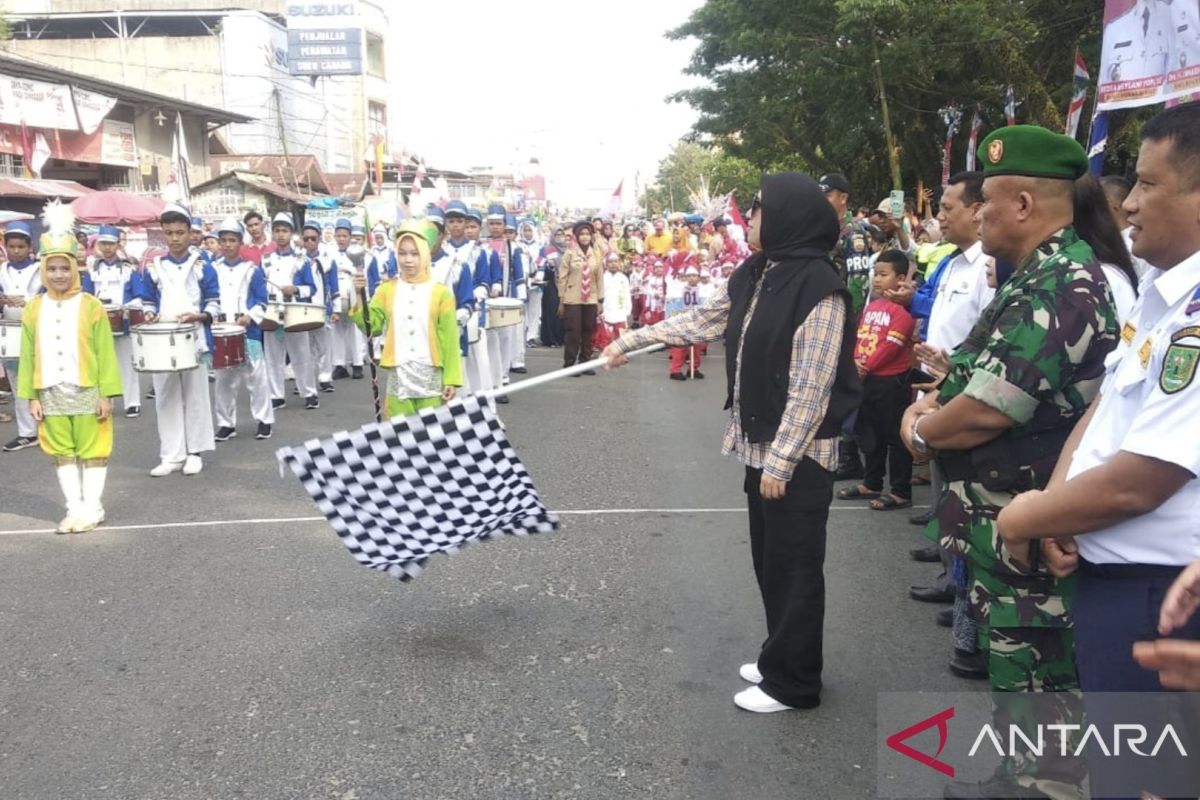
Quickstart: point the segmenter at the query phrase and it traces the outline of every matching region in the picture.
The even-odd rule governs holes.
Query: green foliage
[[[1078,46],[1094,74],[1098,71],[1103,2],[1082,0],[707,0],[683,25],[667,34],[672,39],[694,38],[697,44],[687,72],[705,79],[705,85],[673,96],[700,111],[694,135],[712,144],[711,152],[746,162],[759,172],[785,164],[814,174],[836,170],[846,174],[855,188],[855,202],[874,203],[888,192],[890,181],[872,53],[876,46],[905,185],[910,195],[919,179],[929,186],[939,183],[945,127],[939,110],[953,104],[965,110],[951,161],[955,170],[963,168],[971,110],[980,103],[986,131],[1003,124],[1004,88],[1011,83],[1020,102],[1018,120],[1062,130],[1071,92],[1074,50]],[[1138,114],[1115,115],[1110,124],[1111,140],[1126,142],[1140,123]],[[1079,137],[1087,135],[1085,118]]]
[[[757,190],[762,169],[745,159],[729,155],[719,148],[682,140],[660,164],[655,180],[639,201],[652,215],[674,210],[691,210],[689,195],[705,183],[711,195],[721,195],[733,191],[740,202],[746,202]]]

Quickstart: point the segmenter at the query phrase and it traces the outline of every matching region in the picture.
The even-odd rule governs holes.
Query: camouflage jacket
[[[951,370],[940,391],[942,405],[963,394],[998,410],[1017,423],[1002,435],[1014,439],[1075,425],[1097,393],[1104,376],[1104,358],[1118,343],[1118,325],[1111,293],[1090,247],[1069,226],[1048,238],[1014,271],[953,357]],[[1014,494],[989,491],[975,481],[954,481],[944,487],[933,526],[943,545],[967,558],[974,581],[973,601],[981,621],[1000,626],[1051,623],[1066,616],[1061,596],[1070,589],[1041,569],[1034,571],[1005,557],[995,530],[994,519]],[[1054,452],[1040,463],[1020,465],[1033,471],[1036,485],[1045,486],[1058,455]],[[1014,601],[1020,595],[1038,598],[1034,603]],[[1007,598],[998,609],[992,606],[999,597]]]
[[[852,297],[853,313],[857,316],[863,311],[871,277],[871,260],[870,239],[866,225],[856,221],[849,221],[842,226],[838,242],[831,256],[838,273],[846,283]]]

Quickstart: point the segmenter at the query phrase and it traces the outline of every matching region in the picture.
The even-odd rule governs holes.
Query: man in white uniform
[[[1169,586],[1190,562],[1200,557],[1200,532],[1195,511],[1200,507],[1200,383],[1195,379],[1200,361],[1200,104],[1191,103],[1165,110],[1144,125],[1135,186],[1126,201],[1135,254],[1153,265],[1143,279],[1141,296],[1123,327],[1120,344],[1106,362],[1106,375],[1099,394],[1068,440],[1045,491],[1021,494],[998,516],[999,533],[1013,556],[1028,563],[1030,540],[1041,539],[1040,554],[1057,576],[1078,571],[1078,585],[1073,604],[1076,662],[1086,701],[1090,692],[1161,692],[1157,674],[1141,669],[1132,656],[1133,643],[1158,638],[1159,607]],[[1107,787],[1128,777],[1129,762],[1090,761],[1093,796],[1114,796]],[[1194,618],[1171,633],[1175,639],[1200,640],[1200,618]],[[1155,787],[1157,762],[1150,759],[1144,791],[1166,795]],[[1089,723],[1099,719],[1089,704]]]
[[[33,253],[31,228],[24,222],[9,223],[5,230],[4,239],[8,260],[0,268],[0,309],[5,320],[20,321],[25,304],[39,293],[42,288],[39,265]],[[2,447],[6,453],[37,446],[37,424],[30,411],[28,399],[14,398],[14,410],[17,423],[17,436]],[[15,393],[18,377],[18,361],[16,357],[4,358],[5,371]],[[4,332],[19,340],[20,326],[12,326],[12,330]]]
[[[136,266],[118,256],[120,230],[114,226],[101,225],[96,236],[96,255],[90,271],[93,294],[107,307],[128,307],[136,301]],[[114,331],[114,342],[123,386],[125,417],[132,418],[140,416],[140,374],[134,369],[128,320],[120,333]]]

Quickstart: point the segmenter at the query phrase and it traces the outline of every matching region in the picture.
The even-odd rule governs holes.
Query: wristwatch
[[[927,443],[920,434],[918,429],[919,423],[923,416],[918,416],[914,421],[910,430],[910,437],[915,451],[921,455],[930,455],[931,449]]]

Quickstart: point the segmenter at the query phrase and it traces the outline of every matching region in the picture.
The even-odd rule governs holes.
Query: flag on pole
[[[965,169],[968,171],[975,171],[979,135],[982,127],[982,118],[979,104],[977,103],[974,108],[969,137]]]
[[[42,131],[38,130],[35,135],[35,141],[30,168],[34,176],[40,178],[45,165],[51,156],[51,149]]]
[[[1090,75],[1080,53],[1077,49],[1075,53],[1073,96],[1069,106],[1065,131],[1066,135],[1075,138],[1077,134],[1090,82]]]
[[[942,177],[941,183],[943,187],[948,186],[950,180],[952,147],[953,139],[962,117],[962,110],[955,105],[942,109],[942,115],[946,128],[946,133],[943,150]]]
[[[612,218],[618,215],[620,211],[623,191],[623,178],[610,197],[607,205],[604,210],[603,215],[607,218]]]
[[[173,193],[164,192],[164,199],[189,205],[191,200],[190,193],[190,181],[188,173],[190,162],[183,126],[181,113],[177,111],[176,122],[172,139],[172,151],[170,176],[167,187],[174,187]]]
[[[1010,84],[1006,88],[1004,111],[1006,118],[1006,125],[1011,126],[1016,125],[1016,111],[1018,104],[1015,97],[1014,87]]]
[[[1089,170],[1091,174],[1098,176],[1102,174],[1107,143],[1108,129],[1108,121],[1107,112],[1101,111],[1094,116],[1092,122],[1088,148]]]
[[[289,466],[357,562],[407,582],[418,575],[430,555],[456,552],[467,543],[508,535],[522,535],[557,530],[558,517],[548,511],[488,404],[475,395],[407,417],[398,417],[277,451],[281,468]]]

